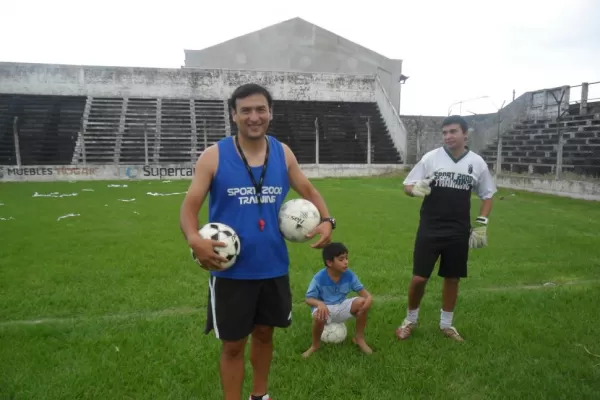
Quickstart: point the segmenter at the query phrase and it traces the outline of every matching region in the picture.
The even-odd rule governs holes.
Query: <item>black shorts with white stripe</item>
[[[217,338],[226,341],[237,341],[245,338],[250,335],[256,325],[284,328],[289,327],[292,321],[292,297],[288,274],[280,277],[265,279],[250,280],[246,279],[233,279],[210,276],[209,281],[209,292],[207,310],[207,319],[205,333],[210,333],[213,329]]]

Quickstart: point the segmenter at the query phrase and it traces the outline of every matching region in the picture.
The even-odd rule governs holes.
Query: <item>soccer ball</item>
[[[321,217],[319,212],[315,205],[309,201],[304,199],[293,199],[284,203],[281,207],[278,215],[279,227],[285,239],[291,242],[304,242],[308,240],[305,235],[315,229],[321,221]]]
[[[329,343],[336,344],[340,343],[344,341],[347,335],[347,326],[343,323],[330,323],[325,325],[324,329],[321,336],[321,340],[325,343]]]
[[[228,260],[228,261],[221,264],[221,269],[227,269],[234,265],[240,253],[241,247],[241,242],[236,232],[229,226],[225,224],[216,222],[212,222],[204,225],[199,231],[200,236],[203,238],[222,242],[227,245],[224,247],[214,247],[214,252]],[[199,265],[205,269],[209,268],[202,266],[196,257],[192,249],[190,249],[193,258]]]

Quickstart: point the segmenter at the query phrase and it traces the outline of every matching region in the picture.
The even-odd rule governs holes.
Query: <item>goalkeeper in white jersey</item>
[[[492,197],[497,190],[487,165],[481,156],[470,150],[466,145],[468,130],[467,122],[461,116],[449,116],[443,121],[442,130],[444,145],[426,153],[410,172],[404,181],[405,193],[422,199],[419,224],[416,236],[413,255],[413,276],[409,287],[407,316],[395,332],[398,339],[407,339],[417,324],[420,304],[424,294],[426,285],[434,269],[436,262],[440,259],[438,275],[443,278],[442,303],[439,329],[448,337],[462,342],[463,339],[453,324],[453,314],[457,299],[459,280],[467,276],[467,269],[469,249],[486,247],[488,217],[492,208]],[[482,201],[478,216],[472,225],[470,216],[472,191],[476,193]]]

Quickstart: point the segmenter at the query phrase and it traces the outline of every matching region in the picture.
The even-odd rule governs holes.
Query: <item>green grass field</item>
[[[367,330],[367,340],[376,353],[364,356],[351,342],[355,322],[349,322],[349,336],[344,344],[324,346],[306,361],[300,354],[310,346],[310,315],[302,297],[313,274],[321,267],[320,252],[304,244],[289,245],[294,303],[292,328],[278,331],[269,390],[274,399],[518,399],[597,399],[600,395],[600,240],[600,207],[597,203],[500,190],[489,223],[489,247],[471,252],[470,277],[462,282],[454,322],[467,342],[460,344],[444,338],[438,330],[442,281],[434,276],[428,287],[420,313],[420,326],[409,340],[399,343],[393,332],[405,315],[407,287],[411,275],[412,247],[420,200],[402,195],[400,177],[388,178],[314,180],[339,223],[334,238],[349,245],[351,267],[375,296]],[[147,192],[185,192],[188,182],[129,181],[126,188],[107,187],[108,182],[1,184],[0,231],[0,399],[221,399],[217,362],[220,346],[214,335],[203,335],[208,275],[193,263],[179,229],[179,208],[184,195],[152,196]],[[79,193],[74,197],[33,197],[33,193]],[[248,360],[245,393],[250,391],[251,368]],[[56,220],[72,212],[81,216]],[[480,206],[474,197],[473,216]],[[206,208],[200,216],[205,222]]]

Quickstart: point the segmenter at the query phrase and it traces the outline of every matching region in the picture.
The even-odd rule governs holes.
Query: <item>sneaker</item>
[[[445,336],[459,342],[464,342],[464,340],[460,335],[456,329],[456,328],[452,326],[448,328],[440,328],[440,329]]]
[[[263,400],[272,400],[272,398],[267,394],[266,394],[260,399]],[[252,400],[252,395],[250,395],[249,400]]]
[[[399,328],[397,328],[396,332],[395,332],[398,339],[403,340],[408,338],[411,334],[413,329],[417,327],[417,323],[409,321],[408,319],[404,319],[404,320]]]

